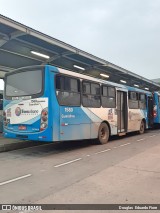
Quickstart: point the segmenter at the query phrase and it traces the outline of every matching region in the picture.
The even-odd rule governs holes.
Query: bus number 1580
[[[65,112],[73,112],[73,108],[67,108],[69,107],[65,108]]]

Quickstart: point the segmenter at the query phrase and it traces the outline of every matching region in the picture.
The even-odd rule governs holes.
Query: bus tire
[[[139,134],[143,134],[145,131],[145,123],[142,119],[140,126]]]
[[[99,128],[98,135],[98,143],[101,144],[106,144],[108,142],[109,136],[109,128],[107,124],[103,122],[103,124],[102,122]]]

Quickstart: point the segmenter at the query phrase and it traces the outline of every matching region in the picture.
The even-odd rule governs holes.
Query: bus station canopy
[[[17,68],[35,65],[40,65],[49,64],[70,70],[76,72],[102,79],[135,87],[137,88],[146,89],[148,88],[151,91],[160,91],[160,85],[154,82],[134,73],[113,64],[105,60],[99,58],[93,55],[72,46],[49,36],[24,25],[6,17],[0,15],[0,78],[3,78],[5,72],[9,72]]]

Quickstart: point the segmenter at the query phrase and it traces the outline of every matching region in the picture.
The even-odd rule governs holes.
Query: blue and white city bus
[[[150,102],[152,98],[152,93],[148,91],[138,89],[114,83],[73,72],[52,66],[47,65],[45,66],[36,66],[19,69],[6,74],[5,78],[4,107],[4,135],[5,137],[39,141],[49,141],[47,142],[72,140],[93,139],[98,138],[99,143],[102,144],[107,143],[110,135],[123,135],[129,132],[138,131],[143,134],[145,130],[153,125],[153,116],[150,116],[152,109]]]
[[[159,125],[160,123],[160,93],[156,92],[154,92],[153,97],[154,101],[153,99],[153,108],[154,122],[155,125]]]

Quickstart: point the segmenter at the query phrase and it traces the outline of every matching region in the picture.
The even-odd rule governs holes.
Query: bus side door
[[[128,113],[127,98],[127,93],[128,92],[124,91],[117,90],[117,129],[118,133],[120,133],[127,132],[128,126]]]

